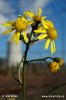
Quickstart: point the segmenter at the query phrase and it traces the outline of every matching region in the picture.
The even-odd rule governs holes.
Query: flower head
[[[48,68],[49,66],[49,70],[54,73],[55,72],[59,71],[60,69],[60,67],[58,63],[54,61],[50,63],[49,62]]]
[[[51,53],[55,53],[56,52],[55,41],[57,37],[57,32],[55,28],[54,27],[53,23],[51,21],[47,20],[46,20],[42,28],[40,29],[39,27],[36,31],[35,29],[34,32],[40,34],[38,33],[43,33],[41,34],[37,37],[39,40],[45,39],[46,40],[45,49],[48,49],[50,42],[51,44]]]
[[[33,22],[25,19],[25,17],[23,17],[19,16],[15,21],[11,22],[4,23],[3,25],[9,27],[9,30],[7,30],[4,32],[3,33],[4,35],[9,33],[13,31],[15,31],[11,39],[11,41],[15,40],[16,44],[18,44],[21,32],[26,43],[28,42],[28,40],[27,35],[25,30],[26,30],[28,26],[32,24]]]
[[[41,16],[42,12],[41,8],[38,8],[38,12],[39,13],[35,14],[31,11],[28,11],[24,12],[24,14],[30,16],[28,17],[32,18],[34,23],[39,22],[37,23],[43,22],[46,17],[46,16],[43,17]]]

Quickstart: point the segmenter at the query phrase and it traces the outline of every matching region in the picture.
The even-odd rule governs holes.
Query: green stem
[[[26,62],[23,62],[22,75],[22,100],[25,100],[25,66]],[[29,48],[29,43],[28,45],[27,43],[26,48],[24,55],[24,61],[26,61],[27,55]]]

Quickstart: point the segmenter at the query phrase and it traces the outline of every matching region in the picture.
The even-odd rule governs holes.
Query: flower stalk
[[[25,64],[27,63],[23,62],[22,75],[22,100],[25,100]],[[27,44],[26,47],[24,55],[24,61],[26,61],[27,56],[29,48],[29,44]]]

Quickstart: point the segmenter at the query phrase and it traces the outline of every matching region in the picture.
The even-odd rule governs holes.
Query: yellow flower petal
[[[24,21],[25,21],[25,17],[20,18]]]
[[[2,25],[7,27],[11,27],[13,22],[9,21],[7,23],[3,23]]]
[[[14,33],[11,38],[10,42],[14,41],[16,37],[16,33]]]
[[[37,37],[39,38],[37,39],[41,40],[47,37],[47,34],[43,34]]]
[[[45,24],[44,27],[46,29],[50,28]]]
[[[42,17],[41,21],[44,26],[45,22],[43,18]]]
[[[41,16],[42,11],[41,8],[38,8],[38,14],[36,15]]]
[[[16,35],[16,46],[18,44],[20,36],[20,32],[17,32]]]
[[[31,17],[32,19],[34,17],[34,13],[30,11],[25,12],[23,13]]]
[[[38,29],[39,30],[34,30],[35,33],[46,33],[46,30],[42,30]]]
[[[43,25],[44,28],[47,29],[48,29],[48,26],[42,17],[41,21]]]
[[[33,24],[33,21],[27,21],[27,25],[29,25]]]
[[[1,34],[5,35],[8,34],[14,30],[12,29],[10,29],[5,31]]]
[[[48,20],[46,20],[46,24],[51,28],[54,28],[54,23],[53,25],[52,21]]]
[[[53,42],[53,46],[54,52],[56,52],[56,48],[54,40]]]
[[[45,49],[48,49],[50,43],[50,39],[49,38],[46,42],[45,47]]]
[[[3,23],[2,25],[7,27],[11,27],[12,25],[12,23]]]
[[[51,52],[53,55],[54,51],[53,42],[51,40]]]
[[[25,42],[28,43],[28,39],[25,31],[23,31],[23,34],[22,34]]]

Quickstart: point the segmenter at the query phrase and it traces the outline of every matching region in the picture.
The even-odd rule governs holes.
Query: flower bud
[[[59,66],[62,66],[64,64],[64,60],[61,58],[55,57],[53,60],[57,62],[58,64],[59,62]]]
[[[48,66],[50,71],[54,73],[60,70],[60,67],[58,63],[54,61],[48,64]]]
[[[59,63],[60,67],[61,66],[64,64],[64,60],[62,59],[60,59],[58,63]]]

